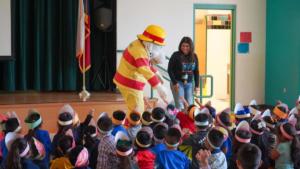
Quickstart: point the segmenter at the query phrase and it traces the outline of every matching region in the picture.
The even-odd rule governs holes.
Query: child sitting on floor
[[[146,126],[150,126],[152,123],[153,122],[151,118],[151,112],[149,111],[144,111],[141,118],[142,125],[143,127]]]
[[[137,112],[134,111],[130,113],[127,119],[127,121],[126,126],[128,135],[130,139],[130,140],[134,140],[138,131],[140,130],[142,126],[141,123],[141,115]]]
[[[18,135],[19,134],[23,131],[21,131],[22,129],[21,124],[19,119],[15,112],[13,112],[8,114],[8,119],[5,121],[4,126],[5,129],[4,132],[5,135],[3,140],[2,140],[0,144],[2,153],[2,157],[4,161],[6,157],[8,153],[8,151],[7,142],[5,141],[7,138],[7,133],[14,133]]]
[[[138,169],[138,167],[136,163],[133,159],[133,153],[134,155],[132,144],[132,142],[126,134],[121,131],[119,131],[116,135],[115,137],[116,151],[117,156],[119,160],[118,168],[115,169]]]
[[[185,154],[177,150],[177,148],[179,145],[181,141],[181,131],[180,126],[176,125],[170,127],[168,131],[165,139],[165,143],[167,147],[167,150],[160,151],[157,155],[156,158],[156,168],[159,169],[188,169],[190,165],[190,161],[186,156]]]
[[[252,134],[251,143],[256,145],[260,148],[262,155],[262,163],[263,161],[261,168],[265,168],[266,169],[270,167],[269,153],[270,151],[269,147],[270,147],[268,140],[269,135],[265,131],[266,126],[265,122],[261,119],[261,113],[256,113],[256,114],[250,123],[250,130]]]
[[[97,128],[94,126],[93,125],[89,125],[86,129],[84,135],[84,143],[85,141],[84,147],[86,147],[89,153],[89,165],[91,169],[95,169],[97,164],[98,150],[98,146],[100,142],[99,138],[97,136]]]
[[[195,116],[195,120],[194,124],[196,129],[196,132],[188,137],[189,138],[184,139],[182,145],[179,146],[179,150],[180,150],[186,154],[188,158],[192,161],[190,168],[194,169],[198,169],[199,167],[198,163],[196,159],[196,155],[199,150],[205,148],[205,139],[209,130],[210,126],[210,121],[209,119],[211,116],[206,108],[203,108],[207,110],[205,111],[203,111]]]
[[[73,169],[73,166],[70,161],[68,157],[68,153],[75,147],[74,141],[72,137],[68,135],[64,135],[60,137],[59,137],[57,141],[58,141],[56,149],[56,156],[51,162],[51,164],[50,169],[62,169],[60,168],[67,169]]]
[[[166,149],[166,145],[164,144],[165,142],[165,135],[167,134],[168,130],[168,125],[164,123],[159,123],[155,125],[153,129],[153,134],[154,146],[151,148],[154,153],[157,154],[161,151]]]
[[[216,118],[215,123],[216,126],[220,126],[226,129],[228,134],[228,135],[227,139],[226,139],[221,147],[221,150],[225,153],[227,161],[227,165],[229,162],[230,157],[231,159],[232,153],[232,149],[233,133],[232,133],[235,127],[235,124],[231,121],[230,114],[230,109],[228,108],[224,110],[221,113],[217,114]]]
[[[121,132],[127,133],[127,132],[123,125],[124,125],[125,120],[126,116],[126,113],[125,112],[121,110],[116,110],[118,111],[114,111],[112,115],[112,122],[114,126],[113,127],[112,133],[111,133],[114,137],[118,131],[123,131]]]
[[[275,162],[275,168],[278,169],[291,169],[295,168],[296,169],[300,167],[300,147],[298,138],[296,136],[296,131],[294,127],[289,123],[282,123],[278,128],[277,136],[278,138],[279,143],[276,148],[271,151],[271,158],[276,161]]]
[[[58,126],[58,130],[56,134],[54,136],[52,142],[52,150],[54,151],[53,154],[54,156],[58,156],[57,155],[55,151],[56,149],[57,151],[58,140],[66,135],[68,135],[72,137],[74,142],[74,144],[76,144],[75,142],[79,140],[78,132],[73,127],[73,117],[71,113],[67,111],[63,111],[59,113],[58,122],[57,121]]]
[[[241,169],[257,169],[261,166],[262,160],[261,162],[262,154],[260,150],[256,145],[250,143],[246,143],[248,144],[245,144],[240,148],[238,152],[237,159],[236,163],[238,168]]]
[[[135,145],[137,148],[135,158],[137,162],[139,169],[152,169],[154,168],[155,160],[156,155],[152,152],[150,148],[152,147],[153,133],[152,129],[149,127],[143,127],[137,134],[135,141]]]
[[[44,130],[41,129],[41,128],[43,121],[42,117],[41,116],[38,111],[34,110],[29,110],[28,116],[27,116],[25,120],[25,124],[27,125],[29,130],[28,131],[27,135],[25,136],[28,140],[32,140],[34,144],[35,143],[40,144],[37,142],[41,142],[45,151],[46,152],[45,156],[46,157],[41,160],[38,159],[33,162],[40,164],[39,166],[44,166],[41,168],[45,168],[45,169],[49,168],[50,156],[51,151],[52,153],[51,145],[51,141],[50,136],[48,131]],[[38,141],[34,140],[37,139]]]
[[[205,149],[210,151],[211,155],[208,159],[208,164],[211,169],[227,169],[227,163],[225,155],[221,150],[220,148],[223,143],[225,138],[224,131],[226,131],[224,128],[220,127],[214,127],[209,131],[205,140]],[[200,164],[200,168],[206,167],[207,166],[202,166],[202,164]]]
[[[116,149],[114,141],[114,136],[110,135],[113,128],[112,120],[110,119],[106,113],[101,113],[101,114],[98,119],[97,124],[98,129],[100,137],[100,142],[98,147],[97,168],[98,169],[100,169],[117,168],[119,164],[118,159],[116,155]]]
[[[35,164],[32,161],[29,157],[30,151],[30,147],[26,139],[22,138],[16,138],[18,139],[14,140],[8,153],[8,155],[6,161],[5,169],[39,169],[39,167]]]
[[[243,145],[247,143],[250,143],[252,135],[250,129],[249,123],[246,121],[241,121],[238,125],[235,131],[233,142],[232,151],[232,158],[230,159],[230,163],[228,168],[232,169],[236,169],[237,168],[236,163],[238,152],[239,148]]]

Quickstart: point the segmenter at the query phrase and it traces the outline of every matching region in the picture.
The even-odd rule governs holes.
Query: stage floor
[[[98,116],[103,112],[107,112],[110,116],[114,110],[122,110],[127,111],[126,105],[121,95],[121,94],[110,92],[92,92],[90,98],[85,102],[81,101],[79,97],[77,92],[25,92],[3,93],[0,92],[0,113],[9,112],[13,111],[17,113],[22,123],[23,133],[27,133],[27,128],[24,124],[24,120],[27,115],[28,110],[33,108],[38,110],[42,116],[43,120],[43,128],[47,130],[52,133],[55,133],[57,129],[57,121],[58,113],[61,108],[64,104],[70,104],[78,114],[81,121],[83,121],[88,113],[91,109],[95,109],[94,120],[97,120]]]
[[[0,91],[0,105],[31,104],[58,103],[62,103],[69,102],[67,103],[77,102],[81,102],[78,93],[74,92],[38,92],[33,91],[29,92],[23,92],[5,93],[1,93]],[[117,93],[109,92],[92,92],[90,98],[86,101],[89,102],[122,102],[124,101],[121,95]]]

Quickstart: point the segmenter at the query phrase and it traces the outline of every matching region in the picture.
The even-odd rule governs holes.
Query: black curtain
[[[81,90],[82,82],[82,76],[80,73],[75,55],[76,51],[76,36],[78,0],[12,0],[12,14],[13,48],[13,53],[16,60],[8,61],[0,61],[0,90],[9,91],[24,91],[28,90],[45,91],[70,91]],[[94,91],[105,90],[113,90],[114,88],[112,81],[113,76],[115,72],[116,62],[116,0],[109,1],[103,0],[94,0],[90,2],[91,30],[91,53],[92,67],[87,73],[87,88]],[[113,17],[113,22],[112,26],[107,32],[101,31],[95,27],[93,18],[94,6],[94,1],[103,1],[112,9]],[[106,44],[106,48],[103,48],[104,44]],[[104,63],[108,67],[103,66]]]

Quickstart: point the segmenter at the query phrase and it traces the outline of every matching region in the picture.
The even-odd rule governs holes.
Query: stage
[[[56,132],[57,126],[57,117],[59,109],[65,104],[68,103],[73,107],[78,114],[81,120],[83,120],[90,109],[95,109],[95,115],[94,119],[97,120],[98,115],[102,112],[106,112],[110,114],[115,110],[119,109],[126,110],[126,106],[122,97],[120,94],[111,92],[92,92],[90,98],[86,102],[82,102],[76,92],[39,92],[32,91],[28,92],[0,93],[0,113],[11,111],[15,111],[19,117],[22,122],[23,132],[27,132],[27,128],[24,124],[24,118],[26,117],[28,110],[34,108],[38,110],[41,114],[43,119],[43,126],[41,127],[52,133]]]

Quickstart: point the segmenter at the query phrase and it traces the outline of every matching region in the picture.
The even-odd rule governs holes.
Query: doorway
[[[212,106],[216,108],[218,112],[228,107],[233,108],[234,106],[234,78],[235,44],[235,21],[235,6],[229,5],[206,5],[196,4],[194,7],[194,33],[195,53],[197,54],[199,62],[200,82],[201,91],[200,98],[201,103],[204,104],[210,101]]]

